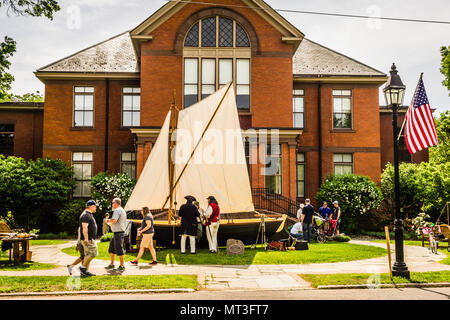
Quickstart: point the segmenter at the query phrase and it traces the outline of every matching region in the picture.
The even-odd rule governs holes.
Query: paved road
[[[53,300],[157,300],[248,300],[250,296],[252,300],[326,300],[330,299],[349,300],[450,300],[450,288],[403,288],[399,289],[357,289],[323,290],[308,289],[296,290],[259,290],[255,291],[243,290],[199,291],[191,293],[159,294],[150,294],[108,295],[95,296],[91,295],[79,296],[68,296],[50,297]],[[8,300],[32,299],[34,300],[49,299],[49,297],[35,297],[23,298],[17,297],[13,299],[8,297]]]

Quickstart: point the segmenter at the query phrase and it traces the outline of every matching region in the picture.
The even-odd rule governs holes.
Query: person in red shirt
[[[217,242],[217,236],[219,228],[220,220],[220,209],[217,201],[214,196],[210,196],[207,198],[208,202],[208,207],[204,215],[207,220],[205,224],[206,228],[206,234],[208,239],[209,247],[211,253],[216,253],[218,245]]]

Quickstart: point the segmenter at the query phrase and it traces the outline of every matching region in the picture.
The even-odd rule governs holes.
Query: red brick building
[[[384,73],[305,38],[304,34],[260,0],[229,0],[226,7],[221,6],[222,0],[209,0],[202,4],[171,1],[135,28],[37,70],[35,75],[45,83],[45,97],[43,143],[43,155],[62,159],[74,165],[80,182],[75,196],[89,196],[89,178],[100,171],[108,170],[114,172],[125,171],[139,176],[169,108],[175,89],[177,106],[186,107],[206,96],[230,81],[234,81],[242,130],[245,134],[250,130],[279,129],[280,144],[271,148],[279,160],[279,171],[274,177],[261,174],[264,164],[253,164],[249,166],[252,188],[267,187],[272,191],[293,199],[313,198],[321,182],[330,173],[352,172],[370,177],[379,183],[382,164],[382,142],[380,128],[384,122],[379,109],[379,87],[388,79]],[[257,148],[247,148],[247,155],[257,154]],[[244,6],[260,8],[250,9]]]
[[[43,126],[44,103],[18,102],[4,102],[0,104],[0,154],[7,156],[12,156],[21,157],[27,160],[33,160],[42,156]]]

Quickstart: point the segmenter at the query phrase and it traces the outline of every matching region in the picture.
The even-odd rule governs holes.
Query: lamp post
[[[393,134],[394,150],[395,200],[395,221],[394,225],[395,239],[395,250],[396,260],[394,264],[392,272],[393,276],[398,276],[410,279],[410,273],[404,260],[403,233],[403,223],[400,211],[400,197],[399,174],[398,144],[397,139],[398,135],[397,116],[397,112],[400,105],[402,105],[406,86],[402,82],[394,63],[391,68],[390,76],[384,89],[383,89],[386,100],[388,106],[392,106],[393,116]]]

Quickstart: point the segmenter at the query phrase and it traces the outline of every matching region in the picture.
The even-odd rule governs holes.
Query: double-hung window
[[[184,59],[184,108],[188,107],[207,97],[230,82],[234,82],[236,95],[236,101],[238,109],[245,110],[250,110],[250,65],[251,51],[249,38],[245,30],[235,21],[225,17],[215,16],[202,19],[195,23],[188,32],[185,38],[183,55]]]
[[[91,185],[90,183],[92,175],[93,157],[93,152],[72,152],[72,165],[74,169],[74,174],[77,184],[74,193],[74,197],[89,197],[91,194]]]
[[[14,143],[15,125],[13,124],[0,124],[0,154],[2,154],[7,157],[8,156],[13,156],[14,154]]]
[[[352,129],[352,90],[333,90],[333,129]]]
[[[122,173],[126,173],[132,178],[136,178],[136,153],[132,152],[122,152],[121,155],[121,171]]]
[[[122,95],[122,127],[135,127],[140,126],[140,88],[123,88]]]
[[[353,154],[334,154],[334,174],[337,175],[351,173],[353,173]]]
[[[74,127],[93,127],[94,121],[94,87],[74,87]]]
[[[293,122],[294,120],[293,127],[296,128],[304,128],[304,90],[300,89],[294,89],[293,92]]]
[[[277,144],[276,145],[272,144],[266,144],[266,153],[265,176],[265,186],[269,193],[280,194],[282,193],[282,166],[281,145]]]
[[[296,171],[297,177],[296,175],[297,183],[297,198],[301,198],[305,197],[305,154],[303,153],[297,153],[296,160]]]

